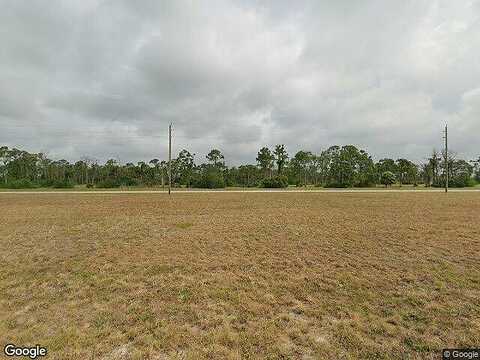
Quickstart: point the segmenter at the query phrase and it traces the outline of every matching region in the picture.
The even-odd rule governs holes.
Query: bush
[[[262,180],[261,183],[261,187],[266,188],[284,188],[288,187],[288,181],[287,177],[283,176],[275,176],[277,177],[267,178]]]
[[[73,188],[74,186],[74,185],[71,181],[67,180],[58,180],[54,182],[53,183],[52,187],[55,188]]]
[[[227,178],[225,182],[225,185],[228,187],[232,187],[236,185],[234,181],[230,178]]]
[[[121,186],[135,186],[139,185],[138,181],[136,179],[128,177],[123,177],[119,179],[119,182]]]
[[[457,177],[449,179],[449,187],[454,188],[472,187],[476,186],[477,183],[476,183],[475,179],[471,178],[463,177]],[[441,181],[432,185],[434,187],[438,187],[442,188],[445,187],[445,181],[443,180]]]
[[[54,185],[55,181],[53,180],[40,180],[38,183],[40,187],[52,187]]]
[[[382,173],[381,178],[381,183],[386,186],[390,186],[395,183],[396,177],[395,179],[395,174],[390,171],[386,171]]]
[[[204,173],[197,179],[193,182],[194,187],[203,188],[213,189],[216,188],[223,188],[225,187],[225,183],[222,174],[213,171],[209,171]]]
[[[29,189],[38,187],[38,184],[35,183],[27,179],[20,179],[18,180],[14,180],[10,181],[7,183],[2,183],[1,187],[5,188],[16,189]]]
[[[344,183],[340,183],[332,182],[325,185],[325,188],[346,188],[350,187],[349,184]]]
[[[375,187],[375,184],[371,182],[361,182],[357,184],[356,183],[355,187],[362,188]]]
[[[101,181],[100,181],[94,185],[98,188],[116,188],[120,187],[120,183],[118,181],[110,179],[105,180]]]
[[[479,184],[476,179],[469,179],[469,181],[467,183],[467,187],[474,187],[478,185]]]
[[[456,187],[473,187],[477,185],[477,182],[472,178],[461,178],[459,179],[454,179],[451,185],[449,186]]]

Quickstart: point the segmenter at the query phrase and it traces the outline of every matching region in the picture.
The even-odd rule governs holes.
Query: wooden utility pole
[[[445,190],[446,194],[448,192],[449,184],[449,172],[448,153],[448,125],[445,125],[444,135],[445,145],[445,169],[446,173],[445,178]]]
[[[169,144],[168,163],[168,180],[169,178],[168,192],[169,196],[171,193],[171,154],[172,136],[172,123],[170,123],[169,128]]]

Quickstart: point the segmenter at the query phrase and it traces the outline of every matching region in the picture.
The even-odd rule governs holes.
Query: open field
[[[99,194],[92,196],[69,194],[1,194],[0,199],[0,262],[0,346],[10,342],[20,345],[40,344],[48,348],[50,359],[222,359],[226,358],[313,359],[438,359],[440,349],[447,347],[474,347],[480,344],[480,193],[386,193],[263,193],[179,194],[169,197],[164,194]]]

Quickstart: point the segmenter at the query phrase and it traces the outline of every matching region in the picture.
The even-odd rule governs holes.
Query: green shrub
[[[136,179],[128,177],[121,177],[118,182],[119,182],[121,186],[135,186],[139,185],[138,181]]]
[[[451,180],[449,186],[454,187],[473,187],[477,185],[477,183],[474,178],[458,177],[456,180],[455,178]]]
[[[349,185],[345,183],[341,183],[331,182],[332,183],[327,183],[325,186],[325,188],[346,188],[350,187]]]
[[[261,187],[266,188],[284,188],[288,187],[288,180],[286,176],[275,176],[277,177],[267,178],[262,180],[261,183]]]
[[[382,173],[381,178],[381,183],[386,186],[390,186],[395,183],[396,179],[395,175],[393,172],[389,171],[386,171]]]
[[[454,188],[472,187],[476,186],[476,182],[475,179],[471,178],[463,177],[459,176],[451,179],[449,179],[449,187]],[[431,186],[436,187],[444,188],[443,187],[445,186],[445,181],[443,180],[436,183],[435,183]]]
[[[40,187],[52,187],[54,185],[55,181],[53,180],[40,180],[38,183]]]
[[[225,182],[225,185],[228,187],[232,187],[236,185],[234,181],[230,178],[227,178]]]
[[[294,184],[295,186],[296,187],[305,187],[306,185],[303,181],[299,180],[297,180],[297,182],[296,180]]]
[[[26,179],[21,179],[17,180],[13,180],[6,183],[2,183],[1,187],[5,188],[14,189],[26,189],[37,188],[38,186],[39,185],[35,183],[30,180]]]
[[[468,187],[475,187],[477,185],[477,181],[475,179],[471,178],[467,180],[465,186]]]
[[[374,187],[375,185],[376,184],[368,181],[366,182],[360,182],[356,184],[355,183],[355,187],[362,188]]]
[[[121,185],[117,180],[107,179],[106,180],[100,181],[94,185],[98,188],[117,188]]]
[[[223,188],[225,187],[225,183],[222,174],[214,171],[207,171],[202,174],[199,178],[194,181],[193,186],[199,188],[206,188],[210,189],[219,188]]]
[[[69,180],[58,180],[54,182],[52,186],[54,188],[60,188],[58,189],[65,188],[73,188],[74,186],[74,184]]]

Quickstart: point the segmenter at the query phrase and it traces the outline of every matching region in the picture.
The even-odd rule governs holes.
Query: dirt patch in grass
[[[193,224],[188,222],[181,222],[174,225],[179,229],[183,229],[184,230],[189,228],[193,226]]]
[[[335,194],[321,193],[305,194],[223,193],[216,194],[152,194],[83,196],[70,194],[36,195],[2,195],[0,228],[0,346],[9,343],[47,346],[50,359],[230,359],[251,358],[330,359],[414,359],[437,358],[441,349],[447,347],[471,347],[480,345],[480,220],[480,193]]]

